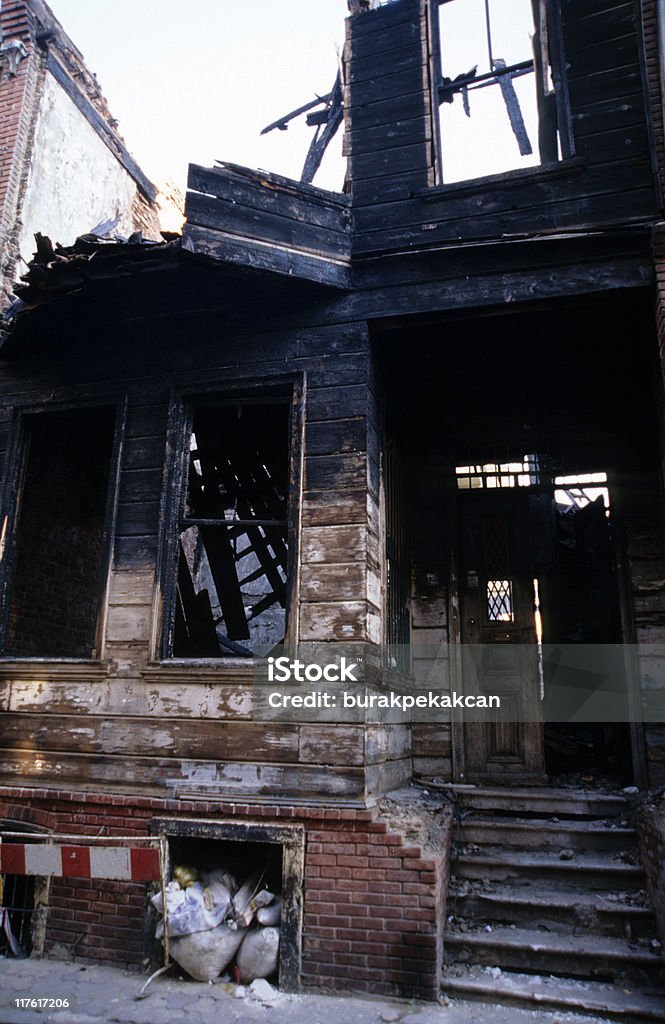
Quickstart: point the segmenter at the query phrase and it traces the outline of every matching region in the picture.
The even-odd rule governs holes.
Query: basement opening
[[[162,821],[153,823],[152,832],[168,835],[167,900],[170,957],[195,980],[212,981],[223,975],[246,985],[261,977],[285,990],[293,991],[299,987],[302,916],[302,889],[304,833],[300,828],[214,822]],[[157,940],[163,942],[163,900],[161,890],[151,900],[151,914]]]
[[[42,952],[49,878],[24,874],[0,873],[0,957],[7,956],[23,958]],[[0,822],[0,844],[4,834],[21,832],[21,840],[7,837],[9,842],[29,843],[39,841],[31,839],[29,833],[39,831],[23,822],[4,820]]]

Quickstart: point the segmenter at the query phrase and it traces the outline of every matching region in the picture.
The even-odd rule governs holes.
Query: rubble
[[[254,870],[241,886],[229,872],[221,869],[206,872],[189,865],[179,865],[173,868],[173,877],[164,890],[151,897],[151,904],[161,916],[154,935],[164,943],[165,929],[168,933],[169,955],[195,980],[212,982],[220,977],[225,969],[231,968],[231,974],[236,980],[247,983],[263,981],[276,973],[279,961],[281,898],[263,886],[264,871]],[[257,991],[267,998],[268,990],[259,986]]]

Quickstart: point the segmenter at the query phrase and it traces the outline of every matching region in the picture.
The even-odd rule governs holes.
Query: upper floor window
[[[562,93],[560,45],[554,0],[439,0],[441,71],[439,89],[442,172],[444,183],[469,179],[518,168],[550,163],[571,154],[567,138],[565,110]]]
[[[108,407],[82,410],[24,415],[10,503],[13,510],[4,521],[2,653],[10,657],[89,658],[99,655],[98,620],[107,566],[110,468],[114,442],[115,410]]]
[[[288,514],[290,403],[286,396],[273,399],[246,399],[223,402],[202,401],[191,406],[185,431],[185,461],[177,527],[178,542],[174,560],[175,579],[166,654],[178,657],[250,657],[284,641],[286,627],[288,576]]]

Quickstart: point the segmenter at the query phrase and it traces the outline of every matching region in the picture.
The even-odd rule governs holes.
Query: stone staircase
[[[665,1020],[665,962],[656,934],[628,806],[623,795],[561,789],[495,789],[478,787],[458,790],[458,821],[454,838],[445,940],[444,993],[452,998],[480,1000],[546,1010],[560,1010],[643,1024]]]

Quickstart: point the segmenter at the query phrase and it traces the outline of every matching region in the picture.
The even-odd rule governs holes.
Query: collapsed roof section
[[[189,252],[211,256],[219,261],[273,272],[338,288],[349,287],[351,236],[351,205],[349,197],[260,170],[251,170],[231,163],[221,162],[213,169],[190,164],[183,246]]]
[[[163,316],[205,311],[229,315],[246,308],[274,309],[350,288],[350,201],[345,197],[267,173],[230,165],[209,169],[190,166],[187,219],[182,237],[165,233],[161,242],[145,239],[138,231],[128,239],[116,235],[84,234],[69,246],[54,245],[48,237],[36,234],[36,254],[14,290],[18,298],[0,321],[0,349],[3,357],[13,357],[29,338],[32,351],[40,314],[51,315],[56,301],[61,322],[80,314],[82,301],[98,317],[117,305],[116,282],[123,280],[123,319],[139,319],[158,313]],[[168,287],[164,287],[165,274],[175,274]]]

